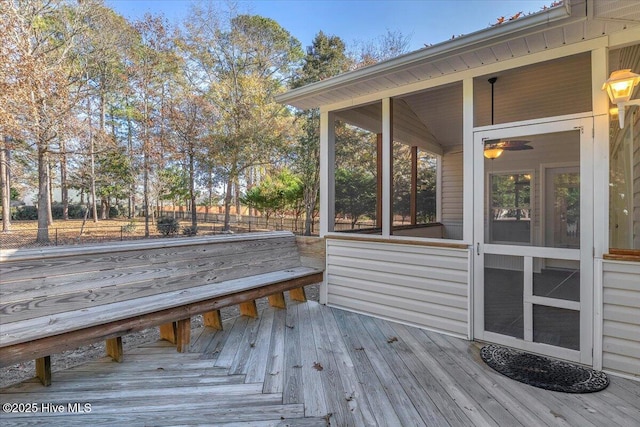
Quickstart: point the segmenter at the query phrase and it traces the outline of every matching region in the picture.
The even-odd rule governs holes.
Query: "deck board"
[[[275,310],[269,346],[267,357],[267,363],[265,369],[263,393],[282,393],[284,389],[284,363],[285,356],[284,352],[285,342],[285,333],[287,313],[286,310]]]
[[[302,367],[302,359],[300,343],[300,335],[298,331],[299,322],[298,321],[298,311],[297,306],[291,306],[287,311],[285,322],[285,331],[283,390],[283,403],[287,404],[294,403],[304,403],[304,397],[302,377],[301,369]]]
[[[396,426],[402,424],[396,413],[392,403],[387,396],[384,386],[377,375],[375,370],[365,351],[360,336],[350,332],[349,324],[345,322],[345,312],[337,310],[332,313],[343,338],[342,338],[352,360],[354,370],[365,391],[364,396],[367,400],[378,425]]]
[[[349,352],[344,342],[341,338],[341,333],[331,310],[321,310],[319,306],[311,305],[312,310],[316,317],[319,328],[323,329],[327,345],[334,357],[337,371],[342,383],[342,390],[346,390],[345,400],[350,411],[354,414],[355,420],[357,425],[376,425],[376,420],[373,411],[366,397],[367,391],[360,382],[354,368],[354,363],[349,355]]]
[[[325,416],[330,413],[327,406],[327,400],[332,397],[328,395],[331,390],[325,391],[322,379],[322,372],[314,368],[314,364],[318,363],[318,359],[317,346],[313,328],[311,326],[311,321],[309,311],[307,305],[297,304],[298,316],[298,323],[294,326],[300,335],[299,339],[301,355],[301,364],[291,368],[300,370],[302,381],[302,389],[303,401],[305,404],[305,413],[307,416],[318,417]]]
[[[391,404],[395,409],[396,414],[400,420],[402,425],[415,425],[422,421],[410,398],[403,389],[399,379],[395,374],[392,368],[394,363],[390,365],[373,338],[382,334],[378,332],[374,332],[374,337],[369,336],[371,332],[367,330],[362,322],[365,318],[352,313],[345,313],[344,324],[349,326],[350,333],[360,337],[363,342],[363,347],[372,366],[382,385]],[[386,338],[382,338],[386,343]]]
[[[124,361],[118,364],[103,358],[52,374],[53,384],[46,388],[32,379],[0,390],[1,403],[91,403],[91,412],[82,414],[60,413],[16,414],[0,412],[0,424],[4,426],[210,425],[213,419],[217,425],[231,427],[325,426],[400,425],[435,426],[519,425],[530,426],[640,426],[640,383],[611,375],[610,387],[599,393],[576,395],[542,390],[510,380],[485,365],[479,357],[479,344],[308,302],[293,302],[285,309],[265,308],[257,319],[241,317],[226,320],[222,331],[206,328],[195,329],[191,353],[178,354],[173,347],[161,341],[124,352]]]
[[[435,341],[446,352],[454,352],[456,348],[460,357],[456,357],[455,361],[468,376],[473,378],[505,408],[524,425],[535,423],[539,425],[567,425],[559,419],[550,414],[543,405],[536,401],[532,401],[529,394],[520,387],[511,387],[514,381],[502,376],[495,376],[493,370],[481,361],[478,344],[466,342],[455,338],[445,336],[439,337],[434,334],[427,335],[416,330],[418,337],[427,340]],[[464,357],[466,353],[473,357]]]

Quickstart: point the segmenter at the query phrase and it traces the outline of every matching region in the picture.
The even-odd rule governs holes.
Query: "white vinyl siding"
[[[377,242],[357,241],[327,238],[326,276],[328,305],[413,325],[462,337],[468,336],[469,250]]]
[[[603,268],[603,369],[609,371],[616,372],[640,378],[640,263],[631,262],[603,261]]]

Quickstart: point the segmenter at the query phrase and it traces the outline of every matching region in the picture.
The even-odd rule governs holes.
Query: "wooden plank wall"
[[[631,376],[640,379],[640,263],[630,262],[603,261],[603,277],[603,369]]]
[[[300,261],[295,242],[291,233],[266,233],[249,235],[242,238],[209,237],[205,238],[156,240],[148,242],[128,242],[91,247],[51,248],[41,254],[36,250],[5,253],[0,268],[2,287],[0,291],[0,322],[5,323],[22,321],[26,319],[129,300],[146,296],[175,291],[205,284],[212,284],[257,274],[268,273],[300,266]]]
[[[327,268],[325,274],[328,290],[328,304],[333,306],[442,332],[461,337],[466,337],[468,328],[469,260],[469,250],[461,249],[377,242],[342,240],[327,238]]]

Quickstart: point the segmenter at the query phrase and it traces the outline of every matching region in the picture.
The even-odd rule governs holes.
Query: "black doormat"
[[[496,345],[486,345],[481,350],[481,357],[491,368],[508,377],[523,383],[544,389],[569,393],[588,393],[602,390],[609,385],[609,380],[605,373],[569,363],[548,358]]]

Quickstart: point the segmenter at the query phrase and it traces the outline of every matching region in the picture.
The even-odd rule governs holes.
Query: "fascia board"
[[[404,68],[409,68],[418,64],[443,57],[450,56],[488,44],[494,43],[498,39],[507,38],[517,33],[531,33],[538,29],[543,30],[548,29],[549,24],[570,18],[571,14],[566,7],[559,7],[521,18],[512,22],[487,28],[461,37],[425,48],[370,66],[298,88],[276,96],[276,102],[295,106],[296,101],[308,97],[313,96],[329,89],[335,89],[342,85],[351,84]]]

